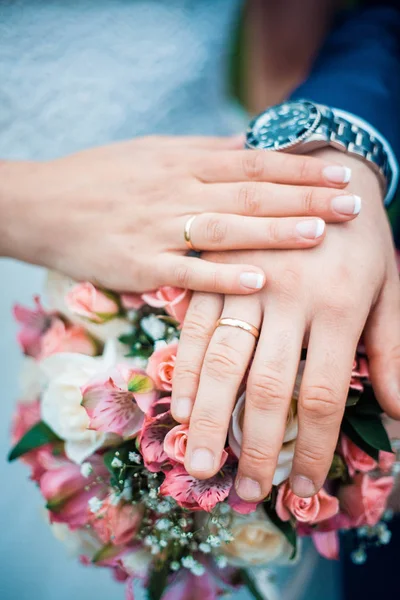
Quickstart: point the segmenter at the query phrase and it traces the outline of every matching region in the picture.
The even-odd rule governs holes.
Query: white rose
[[[284,481],[289,477],[292,466],[296,441],[298,432],[297,399],[298,401],[301,379],[303,374],[305,361],[301,361],[293,393],[293,397],[287,418],[286,428],[283,442],[281,450],[279,454],[275,473],[273,479],[273,485],[278,485]],[[233,412],[229,432],[229,445],[235,455],[239,458],[243,439],[243,428],[245,405],[245,393],[243,393],[237,402]]]
[[[59,437],[65,441],[65,453],[74,462],[80,464],[88,457],[101,447],[119,442],[120,438],[115,435],[87,429],[90,421],[85,409],[81,406],[82,398],[81,388],[98,375],[102,375],[116,364],[117,358],[116,347],[113,342],[108,342],[102,357],[92,357],[76,353],[61,353],[55,354],[41,361],[40,366],[46,380],[41,405],[41,415],[43,420]]]
[[[102,324],[96,324],[82,318],[71,311],[66,305],[65,298],[67,294],[77,283],[76,281],[55,271],[49,271],[46,284],[46,295],[49,308],[67,316],[70,321],[82,326],[97,339],[104,342],[111,339],[117,340],[119,336],[131,333],[131,326],[128,320],[116,317]]]
[[[247,515],[242,515],[233,512],[233,520],[230,527],[234,540],[221,546],[218,550],[222,552],[226,557],[231,565],[241,567],[261,566],[273,564],[278,564],[280,565],[292,563],[291,557],[293,553],[293,548],[281,531],[275,526],[265,513],[260,506],[256,511]]]
[[[19,378],[20,397],[19,402],[29,403],[38,399],[42,390],[43,380],[43,375],[37,361],[33,358],[28,356],[24,358],[23,363]]]
[[[68,552],[71,556],[76,558],[82,555],[88,556],[92,560],[97,552],[101,549],[103,545],[90,529],[81,529],[71,530],[65,523],[52,523],[51,529],[55,537],[67,547]]]

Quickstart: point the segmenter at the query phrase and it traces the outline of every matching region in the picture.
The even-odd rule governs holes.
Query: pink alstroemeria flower
[[[159,472],[166,464],[170,464],[169,457],[164,448],[164,441],[169,431],[178,425],[169,411],[158,414],[155,417],[147,416],[143,425],[139,440],[141,453],[146,467],[150,472]]]
[[[191,298],[191,291],[175,287],[168,286],[164,286],[155,291],[142,294],[143,300],[150,306],[157,308],[164,308],[166,312],[181,324],[183,323]]]
[[[65,298],[66,305],[71,312],[92,322],[100,324],[106,322],[119,314],[119,307],[117,301],[113,296],[98,289],[89,282],[84,282],[76,285],[68,292]]]
[[[109,474],[100,456],[94,456],[89,461],[93,469],[89,477],[84,477],[81,473],[80,466],[74,463],[65,460],[62,465],[48,471],[42,476],[39,483],[42,494],[48,501],[47,508],[49,509],[51,522],[59,522],[68,524],[71,529],[79,528],[87,524],[91,515],[88,505],[89,500],[95,496],[100,499],[104,499],[108,491]]]
[[[139,527],[143,512],[140,506],[121,502],[116,505],[112,503],[109,499],[106,499],[98,512],[90,517],[89,522],[102,542],[106,545],[111,544],[115,546],[120,546],[131,543]]]
[[[120,367],[119,366],[107,380],[91,382],[82,389],[82,405],[85,409],[90,419],[89,428],[98,431],[117,434],[125,438],[131,438],[137,435],[141,430],[145,416],[150,410],[157,397],[157,393],[151,380],[144,371]]]
[[[194,511],[203,510],[210,513],[217,503],[221,502],[227,498],[232,487],[233,483],[233,478],[232,469],[228,466],[220,470],[214,477],[204,480],[198,480],[187,473],[183,465],[178,464],[166,473],[166,477],[160,488],[161,495],[170,496],[175,499],[180,506]]]
[[[25,355],[30,356],[34,358],[38,358],[41,352],[41,341],[44,334],[50,327],[54,319],[56,318],[55,313],[47,312],[42,306],[39,297],[35,295],[34,300],[36,306],[33,310],[18,304],[13,307],[13,314],[15,319],[22,327],[17,336],[18,341]]]
[[[325,558],[331,560],[339,560],[339,551],[340,547],[339,542],[339,536],[338,531],[333,530],[328,532],[313,531],[311,535],[314,545],[319,554]]]
[[[376,479],[372,478],[367,474],[358,473],[354,478],[352,484],[342,486],[339,491],[339,497],[341,509],[347,514],[351,521],[351,527],[358,527],[364,525],[374,526],[378,523],[386,508],[388,499],[393,489],[395,479],[391,476],[387,476]]]

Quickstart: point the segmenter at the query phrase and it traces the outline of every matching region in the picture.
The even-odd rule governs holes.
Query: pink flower
[[[120,296],[122,306],[126,310],[139,310],[145,303],[141,295],[132,293],[127,293]]]
[[[102,542],[106,545],[110,544],[117,546],[128,544],[132,541],[138,530],[142,516],[142,512],[138,505],[134,505],[130,503],[120,503],[114,506],[108,499],[103,502],[102,506],[98,512],[90,517],[89,522]]]
[[[100,499],[104,498],[107,492],[107,483],[109,476],[101,457],[94,456],[90,461],[93,471],[89,477],[83,477],[79,465],[65,460],[62,465],[43,474],[39,483],[42,494],[48,500],[47,507],[51,513],[51,522],[58,522],[67,523],[71,529],[79,528],[87,524],[90,516],[88,505],[89,500],[95,496]]]
[[[163,448],[166,455],[173,461],[183,464],[184,462],[187,443],[189,428],[187,424],[180,424],[182,425],[177,425],[170,430],[165,436],[163,444]],[[228,453],[223,449],[221,460],[220,468],[222,468],[228,457]]]
[[[161,600],[164,600],[195,600],[216,600],[220,596],[222,591],[217,584],[217,582],[208,570],[201,576],[194,575],[186,569],[182,569],[177,576],[175,580],[167,589]]]
[[[146,370],[148,374],[153,380],[157,389],[164,391],[172,391],[172,382],[178,345],[177,343],[172,343],[158,349],[150,356]]]
[[[379,461],[378,465],[380,470],[384,473],[390,473],[396,458],[394,453],[384,451],[380,451],[379,456]]]
[[[169,411],[159,414],[154,417],[147,416],[140,435],[140,449],[146,468],[152,472],[159,472],[169,461],[169,457],[164,448],[164,440],[168,434],[177,424]]]
[[[95,356],[97,352],[95,341],[89,335],[83,327],[76,325],[66,325],[61,319],[55,318],[50,326],[41,338],[41,347],[39,356],[40,360],[53,354],[63,352],[71,352]]]
[[[361,355],[357,355],[353,363],[353,367],[350,384],[350,388],[352,388],[362,392],[364,388],[364,382],[369,381],[369,372],[367,359]]]
[[[323,532],[315,531],[311,534],[314,545],[317,550],[321,556],[330,560],[339,560],[339,537],[338,532],[333,530],[329,532]]]
[[[198,480],[187,473],[183,465],[178,464],[168,471],[160,489],[161,495],[170,496],[175,499],[180,506],[194,511],[202,510],[209,512],[213,510],[217,503],[221,502],[227,498],[232,487],[233,483],[232,469],[226,466],[217,473],[214,477],[204,480]]]
[[[156,308],[164,308],[166,312],[180,323],[182,323],[185,317],[191,298],[191,293],[187,290],[175,287],[165,286],[153,292],[145,293],[142,296],[143,300],[149,305]]]
[[[339,491],[340,506],[350,518],[353,527],[358,527],[362,525],[367,525],[372,526],[377,524],[386,508],[388,498],[393,488],[394,482],[394,478],[390,476],[382,477],[378,479],[372,479],[369,475],[361,474],[357,474],[354,478],[354,482],[349,485],[342,486]]]
[[[314,524],[332,517],[338,513],[339,509],[339,503],[337,498],[331,496],[323,489],[310,498],[301,498],[295,495],[291,490],[289,482],[287,481],[278,488],[278,494],[276,504],[276,512],[282,521],[289,521],[292,515],[300,522]]]
[[[88,282],[76,284],[67,294],[65,300],[67,307],[74,313],[79,316],[87,319],[95,323],[104,323],[119,314],[119,307],[117,301],[111,294],[107,294],[99,290],[92,284]]]
[[[90,383],[82,388],[82,405],[85,409],[90,419],[89,428],[98,431],[117,434],[125,438],[132,438],[138,434],[143,424],[145,414],[149,412],[151,407],[157,396],[152,380],[142,371],[120,367],[113,370],[113,375],[106,380]]]
[[[342,434],[339,441],[338,449],[348,467],[349,474],[353,477],[357,471],[358,472],[366,473],[378,467],[376,461],[362,450],[346,436]]]
[[[38,297],[34,297],[34,301],[37,307],[33,310],[29,309],[17,304],[14,306],[13,313],[16,320],[22,327],[18,335],[18,341],[25,355],[37,358],[41,351],[41,341],[44,334],[49,328],[54,318],[54,313],[47,312],[43,308]]]
[[[163,447],[165,452],[170,459],[176,462],[183,464],[184,462],[187,443],[189,427],[185,424],[181,424],[176,426],[168,432],[164,439]]]
[[[234,487],[232,487],[228,497],[228,503],[231,508],[236,512],[240,514],[245,515],[255,512],[257,508],[259,503],[246,502],[239,497],[235,491]]]

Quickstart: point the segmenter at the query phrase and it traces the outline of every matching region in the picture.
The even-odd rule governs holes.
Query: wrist
[[[38,213],[35,201],[35,197],[39,188],[38,176],[40,169],[40,163],[25,161],[14,161],[0,160],[0,256],[8,257],[31,262],[36,262],[33,242],[37,232],[37,223]]]

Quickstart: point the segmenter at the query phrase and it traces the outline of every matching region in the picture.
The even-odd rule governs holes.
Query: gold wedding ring
[[[222,318],[217,321],[215,328],[222,326],[227,326],[236,327],[248,332],[252,335],[257,339],[259,336],[259,330],[254,326],[250,324],[245,321],[239,319],[226,317],[227,318]]]
[[[191,241],[191,227],[197,215],[193,215],[195,216],[192,216],[186,221],[184,229],[184,237],[186,244],[190,250],[195,251],[197,251],[196,250]]]

